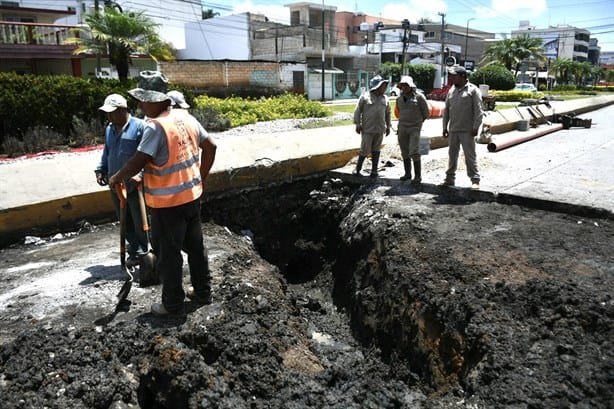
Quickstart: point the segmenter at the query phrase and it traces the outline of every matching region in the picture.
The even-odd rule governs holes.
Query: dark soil
[[[0,408],[537,408],[613,408],[614,395],[614,302],[611,295],[614,282],[614,222],[610,219],[591,218],[460,198],[451,191],[424,194],[406,185],[351,184],[330,177],[308,179],[293,183],[210,198],[204,204],[206,222],[203,226],[214,276],[214,303],[206,307],[187,304],[190,312],[185,319],[157,319],[147,312],[151,301],[159,301],[159,287],[132,289],[130,310],[114,312],[114,297],[123,279],[115,267],[104,267],[107,259],[115,259],[116,225],[101,226],[89,232],[39,245],[21,245],[1,250],[0,291]],[[83,263],[76,252],[88,253],[91,276],[61,295],[50,296],[26,286],[50,275],[51,266],[24,272],[19,263],[62,258],[64,265]]]

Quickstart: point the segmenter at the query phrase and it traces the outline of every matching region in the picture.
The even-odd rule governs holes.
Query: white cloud
[[[285,24],[289,24],[290,20],[290,13],[289,8],[282,5],[254,5],[251,0],[246,1],[235,5],[234,4],[232,14],[236,14],[246,12],[262,14],[266,16],[269,20]]]
[[[407,18],[412,24],[423,18],[428,18],[436,22],[440,19],[438,12],[447,12],[447,7],[446,3],[440,0],[412,0],[408,3],[398,3],[386,4],[381,10],[381,16],[385,18],[400,20]]]
[[[547,7],[546,0],[492,0],[492,8],[499,16],[506,16],[515,15],[513,16],[535,17],[540,15],[547,11]]]

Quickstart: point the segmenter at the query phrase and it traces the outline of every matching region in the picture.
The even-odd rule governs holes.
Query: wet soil
[[[324,176],[206,199],[203,229],[210,255],[214,284],[213,304],[205,306],[187,304],[189,313],[186,318],[160,319],[148,313],[150,302],[159,301],[160,287],[132,287],[129,310],[115,311],[116,294],[124,279],[118,265],[117,224],[94,226],[81,233],[0,250],[0,408],[485,408],[611,408],[614,397],[614,301],[611,294],[614,282],[614,221],[468,199],[448,190],[427,194],[400,182],[385,186],[368,180],[361,183]]]

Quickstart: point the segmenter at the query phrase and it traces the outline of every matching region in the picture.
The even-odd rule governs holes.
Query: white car
[[[392,85],[390,89],[389,95],[392,96],[399,96],[403,93],[402,92],[397,86],[398,85]],[[420,93],[424,94],[424,92],[422,89],[418,88],[416,88],[416,91]]]
[[[515,91],[521,91],[536,92],[538,91],[536,87],[533,84],[529,83],[519,83],[515,85],[514,90]]]

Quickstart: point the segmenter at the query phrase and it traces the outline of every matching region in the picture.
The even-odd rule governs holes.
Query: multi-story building
[[[511,32],[513,38],[522,35],[528,35],[532,38],[541,38],[543,41],[544,55],[550,60],[559,58],[582,62],[589,59],[590,31],[563,24],[543,29],[539,29],[530,25],[529,21],[521,21],[519,25],[519,29]]]
[[[150,0],[146,3],[141,1],[79,0],[16,0],[0,2],[0,71],[12,71],[20,73],[47,74],[68,74],[87,77],[98,75],[113,77],[114,71],[105,55],[99,56],[83,54],[77,55],[72,54],[76,47],[64,44],[65,40],[76,35],[73,29],[84,22],[84,15],[88,12],[94,10],[97,4],[101,10],[105,5],[133,11],[142,12],[155,23],[160,24],[160,36],[179,50],[185,46],[184,22],[202,19],[202,8],[199,0]],[[131,76],[136,75],[141,69],[155,69],[156,63],[146,55],[132,55]]]
[[[264,15],[247,13],[203,19],[200,0],[151,0],[147,2],[122,0],[19,0],[7,7],[20,14],[19,21],[14,14],[4,24],[19,22],[30,26],[21,31],[31,30],[40,37],[38,25],[42,23],[53,25],[52,31],[57,41],[52,46],[54,52],[62,52],[63,60],[54,71],[52,59],[40,59],[31,39],[23,46],[32,58],[18,61],[16,53],[8,54],[7,39],[0,45],[1,69],[35,73],[69,73],[80,76],[95,76],[97,68],[112,75],[113,70],[105,56],[82,55],[74,56],[71,47],[62,45],[63,37],[84,20],[84,15],[96,7],[110,6],[125,10],[141,12],[158,24],[161,38],[175,46],[177,61],[191,61],[274,62],[289,67],[288,72],[280,65],[277,83],[295,90],[305,90],[311,99],[326,99],[355,97],[367,87],[369,78],[377,72],[380,64],[387,61],[396,62],[432,63],[436,65],[438,76],[433,87],[442,85],[440,73],[444,73],[442,61],[460,63],[472,68],[477,63],[489,39],[493,39],[495,35],[451,24],[419,24],[401,20],[382,19],[359,12],[338,12],[336,7],[317,3],[303,2],[287,4],[291,24],[287,25],[269,21]],[[155,61],[134,55],[130,76],[134,76],[142,69],[156,68]],[[28,19],[28,4],[47,7],[38,10],[36,16]],[[254,73],[253,79],[268,77],[261,73]],[[267,84],[276,83],[269,78]],[[15,69],[16,64],[23,68]]]

